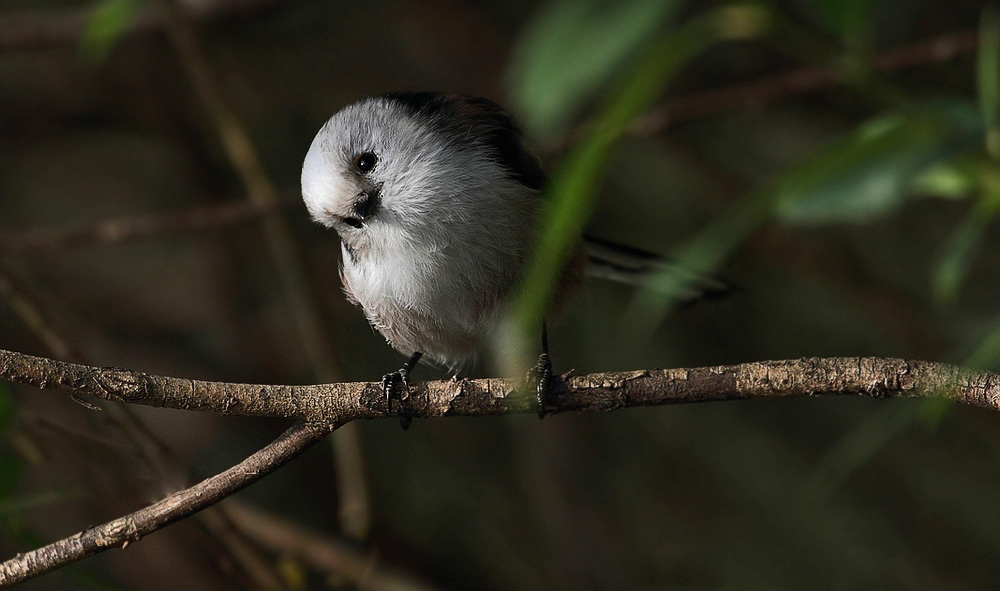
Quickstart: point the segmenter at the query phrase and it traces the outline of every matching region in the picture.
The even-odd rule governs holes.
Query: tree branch
[[[16,252],[118,243],[129,240],[188,231],[206,230],[253,221],[270,214],[302,204],[299,200],[283,199],[272,205],[261,205],[243,201],[228,202],[196,206],[189,209],[158,214],[142,214],[108,219],[89,226],[63,226],[30,228],[22,230],[0,229],[0,251]]]
[[[380,561],[376,553],[369,553],[359,550],[356,545],[332,538],[309,528],[254,508],[231,498],[220,506],[243,534],[278,554],[295,556],[319,572],[326,575],[346,578],[356,588],[368,591],[432,591],[434,588],[414,575]]]
[[[553,405],[546,412],[583,411],[610,411],[628,407],[741,399],[767,399],[820,395],[860,395],[881,398],[938,396],[987,409],[1000,410],[1000,376],[987,372],[978,372],[940,363],[899,359],[850,357],[768,361],[714,367],[601,373],[559,378],[553,386]],[[328,425],[389,416],[380,382],[340,383],[317,385],[261,385],[213,382],[153,375],[120,368],[100,368],[57,361],[0,349],[0,378],[45,389],[58,389],[101,399],[159,407],[251,416],[281,417]],[[395,409],[419,419],[452,415],[483,416],[537,411],[533,396],[517,393],[521,384],[511,380],[486,378],[418,382],[411,385],[408,395]]]
[[[93,5],[83,8],[72,8],[64,10],[45,10],[7,11],[0,15],[0,51],[20,51],[78,44],[94,12]],[[201,21],[216,21],[263,9],[269,5],[279,3],[284,0],[201,0],[186,3],[193,17]],[[125,35],[147,34],[163,27],[162,19],[152,9],[140,8],[139,13],[126,27]]]
[[[162,407],[244,415],[299,418],[299,422],[277,440],[233,468],[137,512],[0,564],[0,586],[10,585],[112,547],[121,546],[206,507],[262,478],[346,421],[389,416],[379,383],[344,383],[308,386],[235,384],[156,376],[124,369],[90,367],[0,349],[0,378],[41,388],[54,388],[103,399]],[[938,396],[987,409],[1000,410],[1000,375],[931,362],[884,358],[851,357],[770,361],[690,369],[647,370],[558,377],[553,387],[554,401],[548,412],[579,411],[609,411],[629,407],[695,402],[825,395],[860,395],[881,398]],[[518,382],[499,379],[452,380],[414,383],[396,411],[416,417],[436,417],[452,415],[481,416],[537,411],[533,395],[517,394]]]
[[[651,135],[661,132],[674,123],[744,106],[759,106],[778,99],[824,89],[840,83],[841,77],[831,69],[816,67],[804,67],[780,74],[762,77],[746,83],[732,85],[696,93],[683,97],[651,110],[633,124],[633,131],[640,135]],[[911,68],[948,62],[959,57],[974,55],[978,44],[978,33],[974,31],[959,31],[905,46],[890,49],[873,56],[869,64],[875,72],[885,73]]]
[[[172,493],[189,484],[191,479],[187,468],[180,467],[165,443],[154,434],[130,406],[108,401],[96,406],[72,394],[74,400],[102,413],[109,426],[122,434],[134,447],[135,452],[142,458],[158,481],[156,485],[163,494]],[[58,330],[42,305],[31,297],[29,286],[0,257],[0,296],[45,344],[55,358],[78,363],[87,363],[86,359]],[[260,591],[282,591],[286,589],[270,560],[266,559],[241,536],[233,535],[234,527],[227,513],[216,507],[208,507],[195,516],[226,553],[226,558],[239,565]]]
[[[129,544],[158,529],[177,521],[211,505],[261,479],[301,453],[331,431],[334,427],[298,422],[273,442],[234,467],[184,490],[170,495],[158,502],[133,513],[30,552],[18,555],[0,565],[0,587],[7,587],[114,547],[125,547]]]

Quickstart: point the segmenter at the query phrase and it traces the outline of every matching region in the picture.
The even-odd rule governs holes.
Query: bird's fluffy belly
[[[431,273],[418,278],[400,276],[402,267],[396,266],[397,275],[383,274],[382,269],[346,263],[343,270],[343,282],[348,298],[363,309],[368,320],[387,340],[393,347],[405,355],[420,351],[433,362],[455,368],[472,359],[495,324],[495,310],[482,306],[470,307],[467,303],[482,300],[469,293],[475,289],[467,283],[451,281],[445,277]]]

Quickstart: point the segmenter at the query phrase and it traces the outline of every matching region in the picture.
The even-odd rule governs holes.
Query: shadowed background
[[[167,214],[243,201],[247,192],[156,13],[160,3],[137,0],[74,2],[7,0],[0,16],[0,279],[0,348],[58,357],[24,306],[37,310],[76,356],[94,364],[218,381],[308,384],[332,373],[350,381],[374,381],[403,362],[340,293],[337,236],[311,223],[298,197],[298,174],[311,138],[332,112],[361,97],[396,90],[435,90],[483,95],[505,105],[521,120],[550,171],[558,171],[569,146],[587,143],[592,123],[655,42],[716,9],[749,39],[714,42],[689,60],[611,155],[586,230],[593,235],[671,256],[735,284],[728,298],[677,308],[659,291],[592,281],[552,330],[551,347],[556,373],[695,366],[814,356],[911,357],[996,368],[1000,359],[1000,243],[992,220],[1000,202],[1000,34],[997,17],[975,2],[782,2],[740,12],[674,2],[370,2],[193,0],[186,6],[225,100],[245,128],[276,191],[278,215],[288,223],[330,353],[325,371],[311,362],[258,217],[196,230],[178,228],[108,244],[82,240],[56,248],[24,248],[25,229],[85,227],[122,216]],[[392,566],[436,589],[995,589],[1000,583],[1000,418],[986,411],[922,402],[843,398],[693,405],[589,415],[425,420],[403,433],[395,420],[358,424],[365,467],[337,475],[331,446],[322,445],[239,496],[240,500],[365,551],[373,568]],[[5,557],[135,510],[189,477],[160,474],[108,418],[57,394],[1,384],[0,543]],[[199,521],[188,520],[130,546],[25,584],[26,589],[369,588],[348,576],[325,573],[293,550],[276,551],[245,530],[229,542]],[[281,433],[283,422],[139,408],[135,411],[192,477],[202,478],[230,466]],[[359,530],[343,536],[338,505],[358,474],[369,482],[370,512]],[[256,576],[233,548],[246,546],[272,578]],[[487,357],[463,375],[496,375],[498,363]],[[448,377],[442,370],[420,365],[414,379]],[[840,66],[841,83],[815,68]]]

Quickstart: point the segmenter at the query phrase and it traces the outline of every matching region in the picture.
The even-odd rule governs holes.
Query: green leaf
[[[534,134],[542,137],[562,134],[587,102],[610,79],[626,69],[640,51],[667,22],[681,3],[677,0],[628,0],[622,3],[603,0],[560,0],[545,7],[527,28],[515,46],[507,79],[508,92],[512,106],[523,124]]]
[[[792,223],[864,222],[886,213],[899,205],[914,176],[924,167],[940,141],[924,128],[913,126],[910,121],[900,116],[892,115],[873,122],[846,140],[838,142],[810,162],[808,168],[801,170],[798,177],[787,182],[779,202],[777,213],[782,220]]]
[[[935,298],[941,302],[950,302],[954,301],[962,280],[966,274],[974,256],[982,242],[983,237],[990,221],[991,216],[985,215],[981,208],[976,207],[969,213],[948,241],[935,273],[933,281],[933,289]]]
[[[977,60],[977,85],[981,112],[986,128],[985,143],[987,152],[995,159],[1000,159],[1000,129],[998,129],[998,116],[1000,116],[1000,18],[995,7],[988,6],[983,9],[980,22],[978,55]]]
[[[932,166],[917,174],[910,183],[910,190],[913,194],[959,199],[968,198],[975,189],[975,180],[971,174],[953,161],[946,161]]]
[[[973,139],[982,129],[981,120],[970,105],[962,103],[939,103],[926,113],[894,114],[883,116],[868,123],[846,138],[836,142],[783,181],[776,214],[785,222],[799,224],[842,222],[867,222],[891,212],[913,193],[920,178],[925,183],[935,179],[924,176],[933,167],[973,144]]]
[[[93,65],[100,64],[106,60],[112,49],[126,29],[132,23],[142,4],[142,0],[100,0],[93,9],[82,35],[79,47],[79,54],[82,60]]]
[[[624,314],[623,323],[635,338],[642,339],[651,335],[674,306],[685,299],[685,295],[694,283],[694,277],[705,277],[715,274],[727,258],[748,236],[773,217],[774,204],[780,192],[768,189],[751,194],[738,202],[711,222],[678,250],[674,258],[676,265],[691,272],[685,276],[671,272],[651,276],[642,288],[637,291]]]
[[[727,258],[754,231],[777,216],[788,221],[811,223],[868,219],[885,212],[897,203],[913,177],[937,158],[945,158],[961,147],[974,142],[982,123],[975,110],[966,104],[941,103],[929,114],[888,115],[877,119],[786,173],[769,185],[739,201],[681,247],[674,257],[677,264],[697,275],[709,276],[716,273]],[[637,292],[625,313],[624,324],[638,335],[648,335],[657,327],[690,286],[690,279],[673,273],[651,277],[643,288]],[[886,170],[898,176],[894,179]]]

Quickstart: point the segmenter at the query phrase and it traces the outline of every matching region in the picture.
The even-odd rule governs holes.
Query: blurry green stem
[[[558,279],[596,202],[597,189],[610,154],[634,120],[656,100],[669,80],[686,64],[719,38],[719,12],[714,12],[690,22],[654,45],[627,77],[622,86],[597,118],[593,131],[568,155],[564,164],[553,178],[547,192],[549,196],[542,214],[538,247],[515,302],[515,330],[512,342],[503,343],[505,358],[513,367],[523,369],[524,362],[520,354],[531,335],[536,334],[553,297]]]
[[[1000,114],[1000,18],[995,7],[988,6],[983,9],[980,24],[979,47],[977,63],[977,81],[981,111],[987,129],[985,142],[987,152],[995,159],[1000,159],[1000,129],[998,129],[998,114]]]

